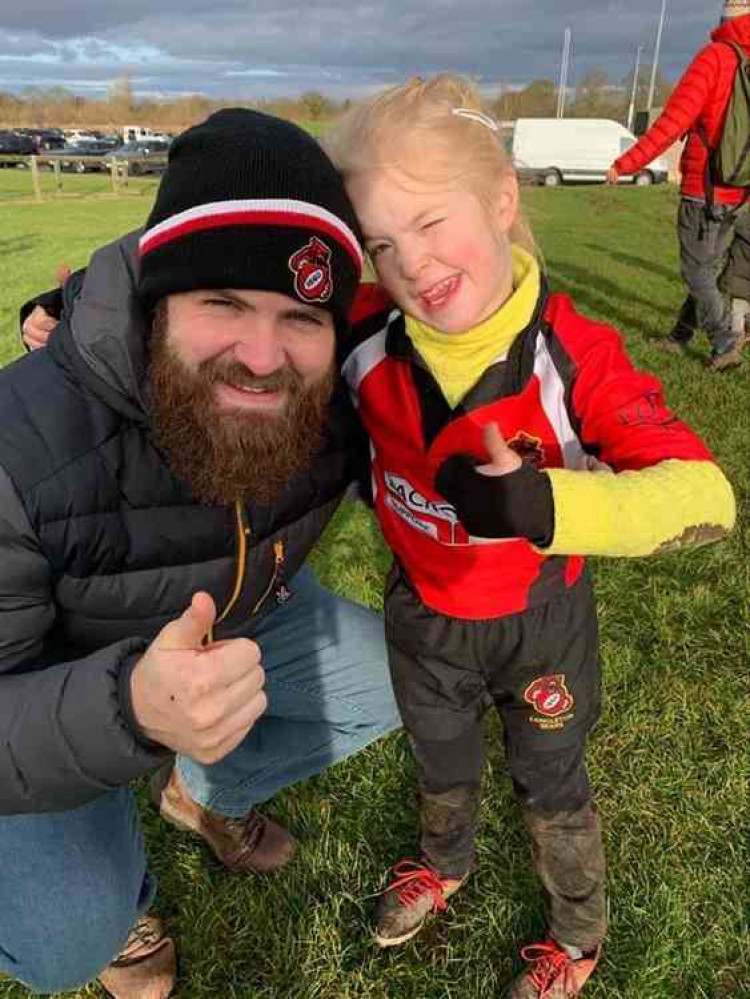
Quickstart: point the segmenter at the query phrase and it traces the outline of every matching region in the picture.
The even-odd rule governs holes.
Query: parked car
[[[635,136],[617,121],[604,119],[542,118],[520,118],[515,123],[511,148],[512,159],[520,180],[551,186],[574,181],[605,181],[609,165],[636,142]],[[667,181],[668,167],[663,158],[659,157],[633,178],[623,178],[623,182],[632,182],[640,186]]]
[[[48,151],[44,156],[49,160],[55,159],[59,160],[62,170],[79,173],[99,171],[108,169],[107,155],[111,152],[111,148],[108,144],[94,141],[63,146],[62,148]]]
[[[65,140],[61,131],[52,129],[40,128],[21,128],[17,130],[20,134],[30,137],[35,143],[37,152],[42,153],[48,150],[62,148],[65,144]]]
[[[32,138],[13,131],[0,131],[0,155],[6,154],[19,155],[31,155],[36,153],[36,144]],[[0,164],[0,166],[26,166],[27,164],[22,161],[8,161]]]
[[[63,131],[67,145],[77,145],[80,143],[86,143],[97,140],[94,132],[88,129],[67,129]]]
[[[166,168],[169,142],[162,140],[149,140],[125,144],[113,152],[108,159],[127,163],[129,173],[133,175],[161,172]]]
[[[121,147],[123,143],[121,137],[115,133],[107,133],[97,132],[96,137],[97,141],[107,146],[110,152],[113,152]]]

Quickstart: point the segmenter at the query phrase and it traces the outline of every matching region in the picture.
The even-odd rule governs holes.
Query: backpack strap
[[[719,41],[719,44],[724,44],[732,48],[738,56],[739,64],[740,66],[748,62],[748,57],[743,47],[735,42],[727,40]]]
[[[706,193],[706,207],[707,213],[713,209],[715,202],[715,186],[711,159],[716,147],[712,147],[708,141],[707,134],[701,124],[696,123],[696,132],[706,148],[707,156],[704,174],[704,186]],[[728,40],[720,40],[715,44],[722,44],[733,49],[738,58],[738,63],[735,72],[743,70],[750,60],[742,46],[735,42]],[[736,207],[731,210],[731,214],[736,214],[744,205],[750,196],[750,189],[745,188],[742,199]]]

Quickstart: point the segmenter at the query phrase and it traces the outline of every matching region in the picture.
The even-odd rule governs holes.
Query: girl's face
[[[490,317],[512,293],[512,266],[509,233],[518,209],[518,187],[512,172],[501,179],[489,205],[469,191],[455,186],[450,188],[414,180],[395,168],[369,171],[348,180],[347,187],[365,235],[365,246],[372,259],[380,282],[404,312],[445,333],[461,333]]]

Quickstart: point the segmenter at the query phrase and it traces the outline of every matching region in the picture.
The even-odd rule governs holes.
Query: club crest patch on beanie
[[[325,243],[314,235],[307,244],[290,258],[289,265],[295,275],[295,290],[301,299],[312,302],[325,302],[330,298],[333,290],[333,281],[330,264],[331,256],[331,251]]]
[[[743,16],[750,14],[750,0],[725,0],[722,16],[723,19],[728,19],[736,17]]]
[[[363,259],[359,226],[342,181],[326,153],[310,135],[292,123],[249,109],[224,109],[178,136],[170,147],[169,162],[139,244],[140,270],[138,284],[139,296],[148,309],[167,294],[199,289],[252,289],[278,292],[329,311],[344,324],[361,276]]]

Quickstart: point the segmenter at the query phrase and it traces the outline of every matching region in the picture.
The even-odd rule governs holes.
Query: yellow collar
[[[531,321],[539,298],[541,283],[539,267],[533,255],[515,244],[512,248],[513,292],[503,305],[488,319],[465,332],[454,334],[443,333],[410,316],[406,316],[406,332],[415,348],[423,358],[451,406],[455,407],[475,384],[490,365],[506,356],[514,339]]]

